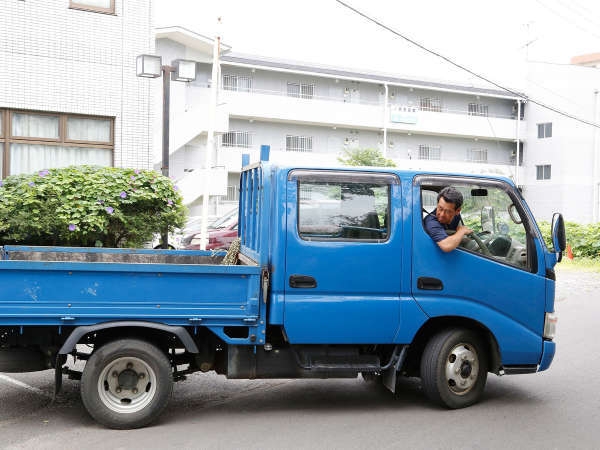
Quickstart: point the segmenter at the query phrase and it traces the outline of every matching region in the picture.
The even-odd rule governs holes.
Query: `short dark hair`
[[[437,197],[438,203],[441,197],[447,202],[455,204],[455,209],[458,210],[462,206],[463,202],[463,195],[458,190],[451,186],[447,186],[440,191]]]

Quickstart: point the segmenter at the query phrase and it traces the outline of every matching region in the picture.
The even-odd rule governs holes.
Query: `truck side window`
[[[520,268],[527,268],[528,263],[527,252],[527,234],[523,219],[513,205],[513,201],[506,191],[500,187],[483,184],[479,185],[478,184],[451,184],[463,194],[463,204],[461,210],[461,217],[465,225],[473,230],[476,236],[472,237],[465,236],[459,247]],[[422,204],[431,203],[430,198],[431,187],[427,187],[428,191],[422,190]],[[446,186],[437,186],[436,192]]]
[[[337,181],[298,181],[298,231],[301,238],[307,240],[354,240],[379,242],[387,240],[389,236],[389,219],[390,185],[355,182]]]

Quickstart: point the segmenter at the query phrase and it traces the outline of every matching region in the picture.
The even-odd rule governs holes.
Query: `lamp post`
[[[137,57],[136,62],[136,74],[138,77],[153,78],[163,77],[162,149],[162,163],[161,171],[163,176],[169,177],[169,165],[170,103],[170,83],[171,79],[175,81],[190,82],[195,80],[196,76],[196,61],[177,59],[171,62],[171,65],[162,65],[162,56],[142,54]],[[168,249],[168,230],[166,229],[161,232],[162,247]]]

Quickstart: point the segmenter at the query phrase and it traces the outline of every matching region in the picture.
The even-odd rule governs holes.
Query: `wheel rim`
[[[123,357],[110,362],[102,371],[98,380],[98,390],[100,399],[105,406],[116,413],[135,413],[146,407],[153,399],[156,394],[156,376],[154,370],[143,360],[133,357]]]
[[[474,347],[470,344],[460,343],[452,348],[448,355],[446,362],[445,374],[448,387],[454,393],[458,395],[463,395],[469,392],[475,385],[477,381],[480,367],[477,353]]]

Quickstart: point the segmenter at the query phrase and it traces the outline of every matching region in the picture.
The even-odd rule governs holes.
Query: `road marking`
[[[0,379],[6,382],[17,386],[48,398],[52,399],[52,395],[38,388],[29,385],[13,378],[6,375],[0,373]]]

